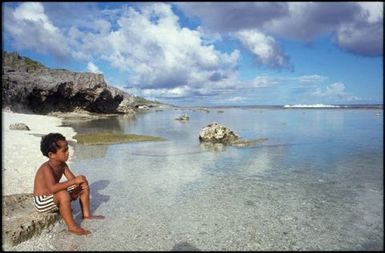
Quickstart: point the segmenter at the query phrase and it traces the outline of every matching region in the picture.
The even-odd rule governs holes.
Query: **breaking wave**
[[[340,108],[341,106],[334,105],[320,104],[297,104],[293,105],[285,105],[282,107],[287,108]]]

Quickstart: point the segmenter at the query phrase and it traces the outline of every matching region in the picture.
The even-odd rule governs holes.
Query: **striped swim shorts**
[[[51,195],[47,195],[33,196],[33,201],[35,209],[39,212],[51,212],[58,211],[59,209],[57,205],[55,203],[53,198],[53,194],[49,194]],[[70,194],[76,187],[76,185],[75,185],[68,187],[67,190]]]

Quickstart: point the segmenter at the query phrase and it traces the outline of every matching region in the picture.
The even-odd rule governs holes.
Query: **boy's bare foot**
[[[74,227],[76,228],[68,229],[68,231],[77,235],[86,235],[91,233],[91,232],[87,230],[80,227]]]
[[[102,215],[92,215],[88,217],[83,217],[83,220],[90,219],[103,219],[106,217]]]

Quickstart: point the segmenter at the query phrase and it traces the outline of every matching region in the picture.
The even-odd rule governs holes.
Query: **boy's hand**
[[[81,189],[84,190],[89,188],[88,183],[88,182],[85,176],[81,175],[80,175],[75,178],[75,182],[78,182],[75,184],[80,185]]]
[[[88,183],[85,176],[81,175],[76,177],[75,176],[74,182],[75,180],[75,184],[79,185],[83,183],[87,183],[88,185]]]
[[[83,182],[85,183],[81,183],[80,186],[82,190],[84,190],[89,188],[88,183],[89,182]]]

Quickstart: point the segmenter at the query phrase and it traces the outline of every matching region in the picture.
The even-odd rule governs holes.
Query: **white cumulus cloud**
[[[345,92],[345,86],[344,84],[340,82],[336,82],[326,87],[326,89],[322,90],[322,89],[318,87],[312,94],[313,96],[323,98],[329,99],[334,101],[338,101],[342,100],[349,101],[360,100],[360,98],[353,96],[350,95]]]
[[[97,73],[100,74],[102,73],[94,63],[90,62],[88,62],[87,66],[87,70],[93,73]]]
[[[211,82],[213,87],[233,74],[239,57],[239,51],[235,50],[229,53],[218,52],[212,44],[205,44],[199,31],[179,26],[178,17],[173,12],[170,5],[162,3],[142,5],[140,9],[128,8],[117,21],[118,27],[114,30],[107,34],[83,33],[81,43],[82,51],[94,55],[98,55],[112,66],[119,69],[123,72],[130,73],[127,85],[150,89],[155,87],[160,89],[187,86],[198,88]],[[73,29],[74,37],[78,31]]]
[[[383,3],[381,2],[358,2],[357,4],[362,8],[364,13],[366,14],[368,21],[372,23],[377,22],[383,20]]]
[[[179,97],[190,95],[212,95],[237,83],[239,50],[222,52],[216,49],[213,41],[208,41],[206,35],[199,30],[182,26],[171,5],[167,3],[150,3],[123,5],[116,9],[98,9],[95,4],[89,3],[76,8],[77,4],[69,3],[32,3],[6,5],[4,24],[8,38],[12,40],[13,45],[21,49],[32,49],[42,53],[63,58],[71,57],[76,60],[86,61],[88,71],[100,73],[99,68],[94,63],[97,59],[106,62],[114,69],[118,69],[126,82],[119,85],[134,88],[139,88],[152,95]]]
[[[16,48],[23,48],[32,49],[45,54],[51,54],[60,59],[64,59],[70,57],[70,51],[66,42],[66,39],[62,32],[56,27],[44,12],[44,8],[42,4],[37,2],[23,2],[13,10],[8,7],[5,8],[4,28],[10,35],[13,38]]]
[[[282,50],[278,44],[273,37],[264,34],[259,31],[254,29],[255,30],[243,30],[236,33],[235,32],[235,36],[239,38],[243,45],[245,45],[257,58],[259,62],[265,65],[272,67],[281,67],[288,66],[288,57],[283,54]]]

